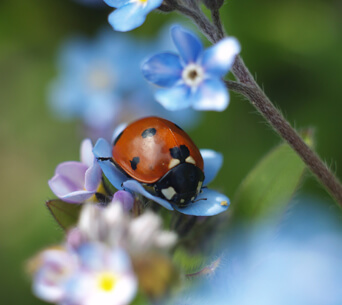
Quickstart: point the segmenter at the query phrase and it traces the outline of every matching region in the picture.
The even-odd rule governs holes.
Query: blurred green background
[[[61,42],[72,34],[79,33],[94,36],[98,29],[107,23],[107,17],[111,9],[105,6],[100,9],[86,7],[69,0],[40,0],[22,1],[0,0],[0,132],[1,146],[0,157],[2,194],[0,220],[0,294],[2,304],[43,304],[31,295],[30,282],[24,271],[25,261],[41,248],[61,240],[63,235],[44,206],[44,201],[54,197],[47,184],[47,180],[51,178],[58,163],[69,160],[78,160],[80,139],[76,123],[65,123],[53,119],[46,106],[46,87],[50,80],[56,76],[56,52]],[[342,150],[341,140],[342,82],[342,2],[337,0],[293,0],[281,1],[227,0],[221,11],[224,24],[229,34],[237,37],[242,44],[242,55],[247,65],[273,101],[296,128],[315,127],[318,153],[341,178]],[[198,146],[210,148],[223,152],[226,161],[213,186],[232,197],[239,183],[260,158],[281,140],[247,101],[232,93],[232,102],[224,113],[205,113],[203,121],[191,134]],[[161,24],[178,19],[188,23],[184,18],[174,13],[169,14],[151,13],[142,27],[134,31],[134,35],[156,35]],[[312,176],[308,175],[302,187],[302,192],[309,193],[328,202],[327,209],[337,209],[329,197]]]

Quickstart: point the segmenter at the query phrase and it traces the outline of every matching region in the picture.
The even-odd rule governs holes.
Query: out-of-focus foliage
[[[55,200],[50,200],[46,202],[46,205],[52,214],[56,221],[63,229],[67,229],[72,227],[76,225],[82,206],[83,205],[77,204],[72,204],[65,202],[62,201],[58,199],[53,199]]]
[[[4,304],[44,304],[32,296],[29,281],[22,272],[24,261],[42,247],[62,240],[62,233],[44,207],[44,201],[54,197],[47,184],[48,179],[52,177],[56,165],[66,160],[78,160],[80,138],[75,123],[58,122],[49,114],[46,98],[47,84],[57,76],[56,63],[57,49],[66,38],[80,33],[93,38],[102,26],[106,25],[110,8],[95,9],[80,5],[71,0],[48,1],[44,0],[20,1],[2,0],[0,4],[0,132],[1,147],[0,156],[2,194],[0,220],[0,260],[1,264],[0,295]],[[296,127],[315,126],[318,153],[341,175],[341,170],[336,166],[342,164],[342,146],[337,134],[341,128],[342,92],[340,77],[342,66],[342,7],[340,1],[328,0],[279,1],[227,0],[221,9],[223,22],[229,34],[238,38],[242,46],[242,55],[246,63],[270,97]],[[234,94],[227,110],[221,113],[206,113],[203,121],[198,128],[190,133],[196,145],[222,152],[225,158],[223,167],[212,186],[232,197],[241,181],[260,158],[280,141],[248,102]],[[143,26],[133,31],[132,35],[154,37],[162,25],[178,18],[187,24],[189,22],[175,14],[151,13]],[[325,192],[311,177],[303,186],[303,190],[329,200],[323,209],[336,209]]]
[[[297,188],[305,170],[305,164],[295,152],[285,143],[283,143],[268,153],[246,177],[236,192],[232,207],[234,221],[258,222],[264,218],[272,219],[277,222],[286,209],[287,205]]]

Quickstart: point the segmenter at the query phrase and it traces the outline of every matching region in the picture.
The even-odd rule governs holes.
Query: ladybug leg
[[[112,162],[113,162],[113,159],[110,157],[97,157],[99,158],[95,158],[99,161],[108,161],[108,160]]]
[[[203,189],[207,189],[209,187],[205,186],[202,186],[200,192],[198,193],[202,193],[203,191]]]
[[[207,200],[207,198],[201,198],[196,200],[190,201],[193,203],[194,203],[201,200]]]

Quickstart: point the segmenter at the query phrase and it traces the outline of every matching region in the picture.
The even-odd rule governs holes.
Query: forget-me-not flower
[[[99,243],[84,243],[76,250],[63,247],[59,249],[52,249],[44,251],[38,258],[39,266],[34,276],[33,290],[36,296],[46,301],[66,305],[94,305],[98,304],[109,305],[118,305],[129,304],[135,296],[137,289],[137,280],[132,270],[131,262],[125,251],[120,248],[111,248]]]
[[[163,0],[104,0],[106,4],[117,9],[109,15],[108,20],[114,30],[118,31],[123,32],[129,31],[138,27],[143,24],[145,20],[148,13],[157,8],[162,4]]]
[[[175,26],[171,28],[171,35],[176,48],[178,49],[179,55],[170,52],[157,54],[146,60],[142,66],[142,72],[146,79],[155,84],[163,88],[157,90],[155,94],[156,100],[162,104],[167,110],[177,110],[192,107],[197,110],[210,110],[223,111],[228,106],[229,100],[229,95],[226,87],[222,79],[229,70],[234,62],[236,56],[240,51],[240,46],[237,40],[231,37],[223,39],[208,49],[204,50],[202,43],[194,34],[180,26]]]
[[[131,39],[129,34],[116,33],[109,29],[100,31],[94,39],[88,39],[81,37],[70,39],[62,45],[59,55],[58,76],[50,85],[48,93],[48,98],[53,114],[60,118],[67,120],[79,119],[85,126],[87,136],[93,138],[104,137],[109,138],[111,132],[115,126],[122,122],[128,122],[147,115],[155,115],[170,119],[178,124],[190,126],[194,123],[194,118],[199,116],[192,110],[171,112],[167,110],[154,100],[151,88],[146,83],[140,71],[140,64],[143,58],[153,50],[160,50],[166,47],[165,40],[160,37],[154,40],[140,39]]]
[[[195,202],[191,202],[185,207],[178,207],[172,204],[168,201],[153,195],[147,191],[145,189],[139,182],[123,174],[121,170],[110,160],[112,157],[112,149],[108,142],[102,138],[99,139],[94,147],[93,152],[96,157],[104,174],[113,186],[118,189],[124,189],[141,194],[145,197],[156,202],[169,210],[176,210],[184,214],[199,216],[208,216],[215,215],[224,211],[228,208],[230,202],[226,196],[216,191],[205,188],[202,191],[196,198]],[[205,179],[203,183],[205,186],[214,179],[222,165],[223,159],[221,154],[209,149],[202,149],[200,151],[203,158]]]

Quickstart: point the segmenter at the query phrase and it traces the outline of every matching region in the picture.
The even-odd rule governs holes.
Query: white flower
[[[101,241],[113,246],[119,246],[125,249],[131,254],[135,254],[155,249],[160,250],[166,250],[174,245],[177,239],[177,235],[173,232],[162,230],[162,221],[157,215],[149,211],[133,219],[126,213],[118,202],[113,202],[106,208],[100,208],[94,205],[86,205],[82,211],[78,226],[85,238],[91,241]]]

